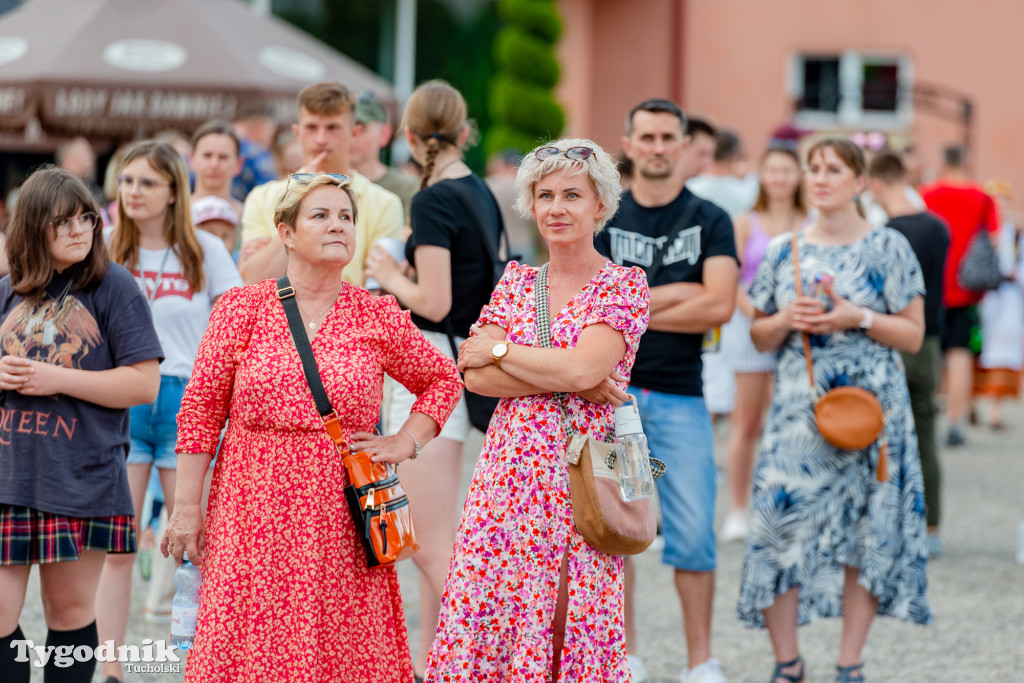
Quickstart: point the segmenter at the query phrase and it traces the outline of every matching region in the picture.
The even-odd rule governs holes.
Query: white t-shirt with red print
[[[190,378],[194,361],[203,335],[206,330],[215,299],[233,287],[243,285],[234,262],[221,240],[211,234],[197,229],[196,234],[204,255],[203,266],[205,281],[202,291],[194,292],[185,277],[181,263],[174,251],[139,249],[138,263],[132,274],[150,305],[153,321],[165,358],[159,367],[162,375]]]

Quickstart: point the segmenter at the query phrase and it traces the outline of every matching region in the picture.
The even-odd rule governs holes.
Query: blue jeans
[[[153,464],[162,469],[176,469],[177,457],[175,450],[177,435],[176,419],[188,379],[161,375],[161,382],[158,396],[155,403],[135,406],[129,409],[130,427],[130,447],[127,464]]]
[[[677,395],[642,389],[633,389],[652,456],[666,462],[667,470],[664,476],[656,480],[662,513],[662,532],[665,539],[663,562],[677,569],[689,571],[712,571],[716,568],[717,554],[713,527],[716,489],[716,475],[713,451],[713,436],[711,420],[702,397]]]

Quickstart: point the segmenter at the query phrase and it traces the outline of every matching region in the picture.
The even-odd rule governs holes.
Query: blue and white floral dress
[[[925,511],[919,455],[902,360],[898,352],[869,339],[860,329],[811,336],[815,381],[819,393],[844,384],[867,388],[878,397],[886,413],[884,437],[888,444],[888,481],[879,484],[875,474],[880,444],[858,451],[841,450],[827,443],[817,431],[801,336],[793,332],[779,350],[773,399],[754,476],[751,522],[737,613],[742,622],[752,627],[764,627],[763,610],[789,589],[799,585],[799,624],[841,615],[845,564],[860,570],[860,583],[879,599],[879,613],[919,624],[930,624],[932,616],[927,600]],[[800,232],[798,245],[804,293],[812,294],[816,272],[832,274],[837,295],[880,313],[899,313],[925,291],[919,265],[906,239],[892,228],[877,228],[855,243],[839,246],[808,245]],[[771,315],[791,304],[795,294],[791,232],[772,239],[749,292],[756,309]]]

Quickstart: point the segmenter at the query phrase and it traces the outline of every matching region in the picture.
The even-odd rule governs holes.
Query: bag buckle
[[[277,294],[279,300],[290,298],[295,296],[295,289],[290,285],[283,287],[278,289]]]
[[[320,415],[321,421],[332,440],[335,444],[337,452],[342,455],[347,454],[349,449],[340,425],[337,412],[335,410],[325,415]]]
[[[581,458],[581,453],[586,444],[587,438],[584,434],[574,434],[571,438],[569,444],[566,457],[568,463],[572,465],[578,465]]]

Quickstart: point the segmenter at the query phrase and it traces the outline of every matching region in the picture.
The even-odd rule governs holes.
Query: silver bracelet
[[[419,455],[421,448],[420,444],[413,433],[407,429],[403,428],[399,428],[399,432],[403,432],[407,434],[412,438],[414,445],[414,449],[413,453],[410,457],[410,459],[415,459]]]

